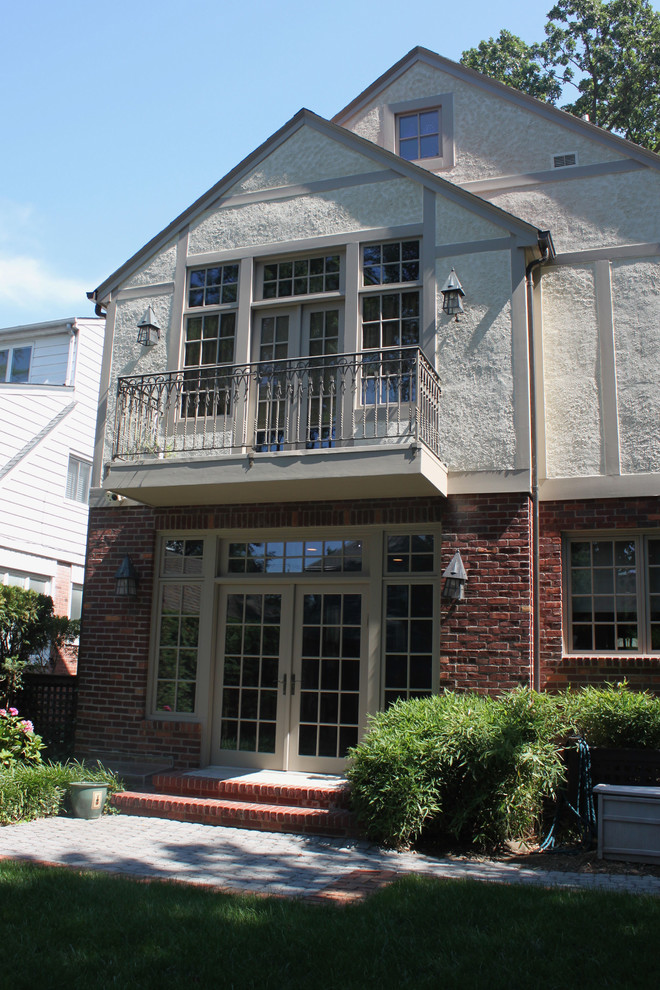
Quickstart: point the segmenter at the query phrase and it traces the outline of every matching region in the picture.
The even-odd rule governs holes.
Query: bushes
[[[563,707],[565,723],[586,739],[589,746],[619,748],[645,748],[660,749],[660,699],[646,692],[632,692],[625,683],[609,685],[604,688],[586,687],[575,693],[568,692],[561,696],[560,702]]]
[[[95,768],[75,761],[64,764],[54,764],[44,763],[33,765],[17,762],[11,767],[0,770],[0,826],[57,814],[66,809],[66,794],[69,782],[82,780],[107,784],[111,793],[122,788],[117,776],[99,765]]]
[[[630,691],[625,683],[600,689],[590,687],[556,696],[520,689],[497,698],[467,694],[449,694],[398,703],[372,718],[368,734],[354,750],[348,776],[352,784],[353,807],[371,839],[392,846],[442,839],[494,848],[509,839],[528,839],[537,827],[545,799],[553,797],[565,778],[561,752],[568,737],[581,734],[591,746],[660,748],[660,697]]]
[[[0,712],[0,767],[8,768],[17,762],[38,763],[41,759],[41,750],[43,746],[41,737],[34,732],[34,727],[31,721],[21,718],[17,709],[13,708],[6,709],[2,708]]]
[[[361,744],[352,751],[353,763],[349,770],[355,811],[372,839],[399,847],[417,839],[448,838],[481,846],[495,846],[510,838],[524,838],[532,832],[541,813],[543,797],[554,793],[564,774],[559,750],[553,741],[562,728],[557,707],[552,697],[520,689],[498,699],[475,695],[446,694],[397,704],[372,718],[370,730]]]

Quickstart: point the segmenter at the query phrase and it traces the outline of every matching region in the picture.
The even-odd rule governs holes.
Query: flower
[[[9,709],[9,715],[12,716],[17,716],[19,713],[17,708],[11,707]]]
[[[1,710],[0,708],[0,716],[4,716],[3,717],[7,715],[7,713],[6,709],[2,708]]]
[[[34,732],[34,728],[33,723],[29,720],[22,720],[20,725],[24,733],[28,734]]]

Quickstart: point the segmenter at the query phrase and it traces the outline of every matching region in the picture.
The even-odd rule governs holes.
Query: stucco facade
[[[80,751],[170,753],[182,764],[338,771],[374,709],[444,687],[496,691],[523,683],[549,688],[562,682],[562,672],[611,662],[649,670],[645,685],[657,688],[660,612],[660,450],[658,443],[659,260],[658,157],[422,49],[415,49],[330,122],[303,110],[91,294],[108,321],[95,464],[80,701]],[[138,598],[132,603],[113,598],[113,573],[128,553],[139,575]],[[442,573],[458,549],[469,575],[464,599],[448,598]],[[443,286],[453,268],[464,292],[459,319],[443,308]],[[615,512],[600,526],[599,503],[646,499],[644,513]],[[149,307],[160,337],[154,347],[139,346],[136,328]],[[545,558],[542,551],[545,503],[563,507]],[[413,131],[420,156],[402,150]]]

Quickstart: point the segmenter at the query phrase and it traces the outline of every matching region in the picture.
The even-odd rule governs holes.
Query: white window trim
[[[387,104],[383,107],[383,146],[398,155],[397,122],[398,116],[430,109],[440,109],[441,146],[443,152],[439,157],[418,159],[414,163],[431,171],[450,169],[455,163],[453,93],[435,95],[430,97]]]
[[[89,497],[91,481],[92,462],[86,458],[80,456],[69,451],[65,488],[65,498],[67,502],[74,502],[87,507],[89,503]],[[70,471],[72,462],[76,462],[77,466],[75,490],[77,494],[79,488],[80,466],[87,466],[87,478],[86,495],[84,499],[78,498],[76,494],[72,496],[68,494]]]
[[[31,382],[32,369],[34,353],[34,345],[32,342],[29,343],[8,344],[5,346],[0,345],[0,351],[8,351],[6,377],[0,380],[0,384],[9,384],[23,386]],[[14,351],[28,349],[30,350],[30,357],[27,382],[15,382],[10,378]]]

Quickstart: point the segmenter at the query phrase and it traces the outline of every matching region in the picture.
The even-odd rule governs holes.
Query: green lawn
[[[613,987],[655,988],[658,984],[657,948],[660,925],[660,899],[614,894],[557,891],[409,877],[385,889],[364,902],[344,907],[283,899],[230,896],[183,884],[143,883],[104,875],[0,862],[0,986],[18,990],[122,987],[171,988],[285,988],[319,990],[359,988],[456,988],[586,990]]]

